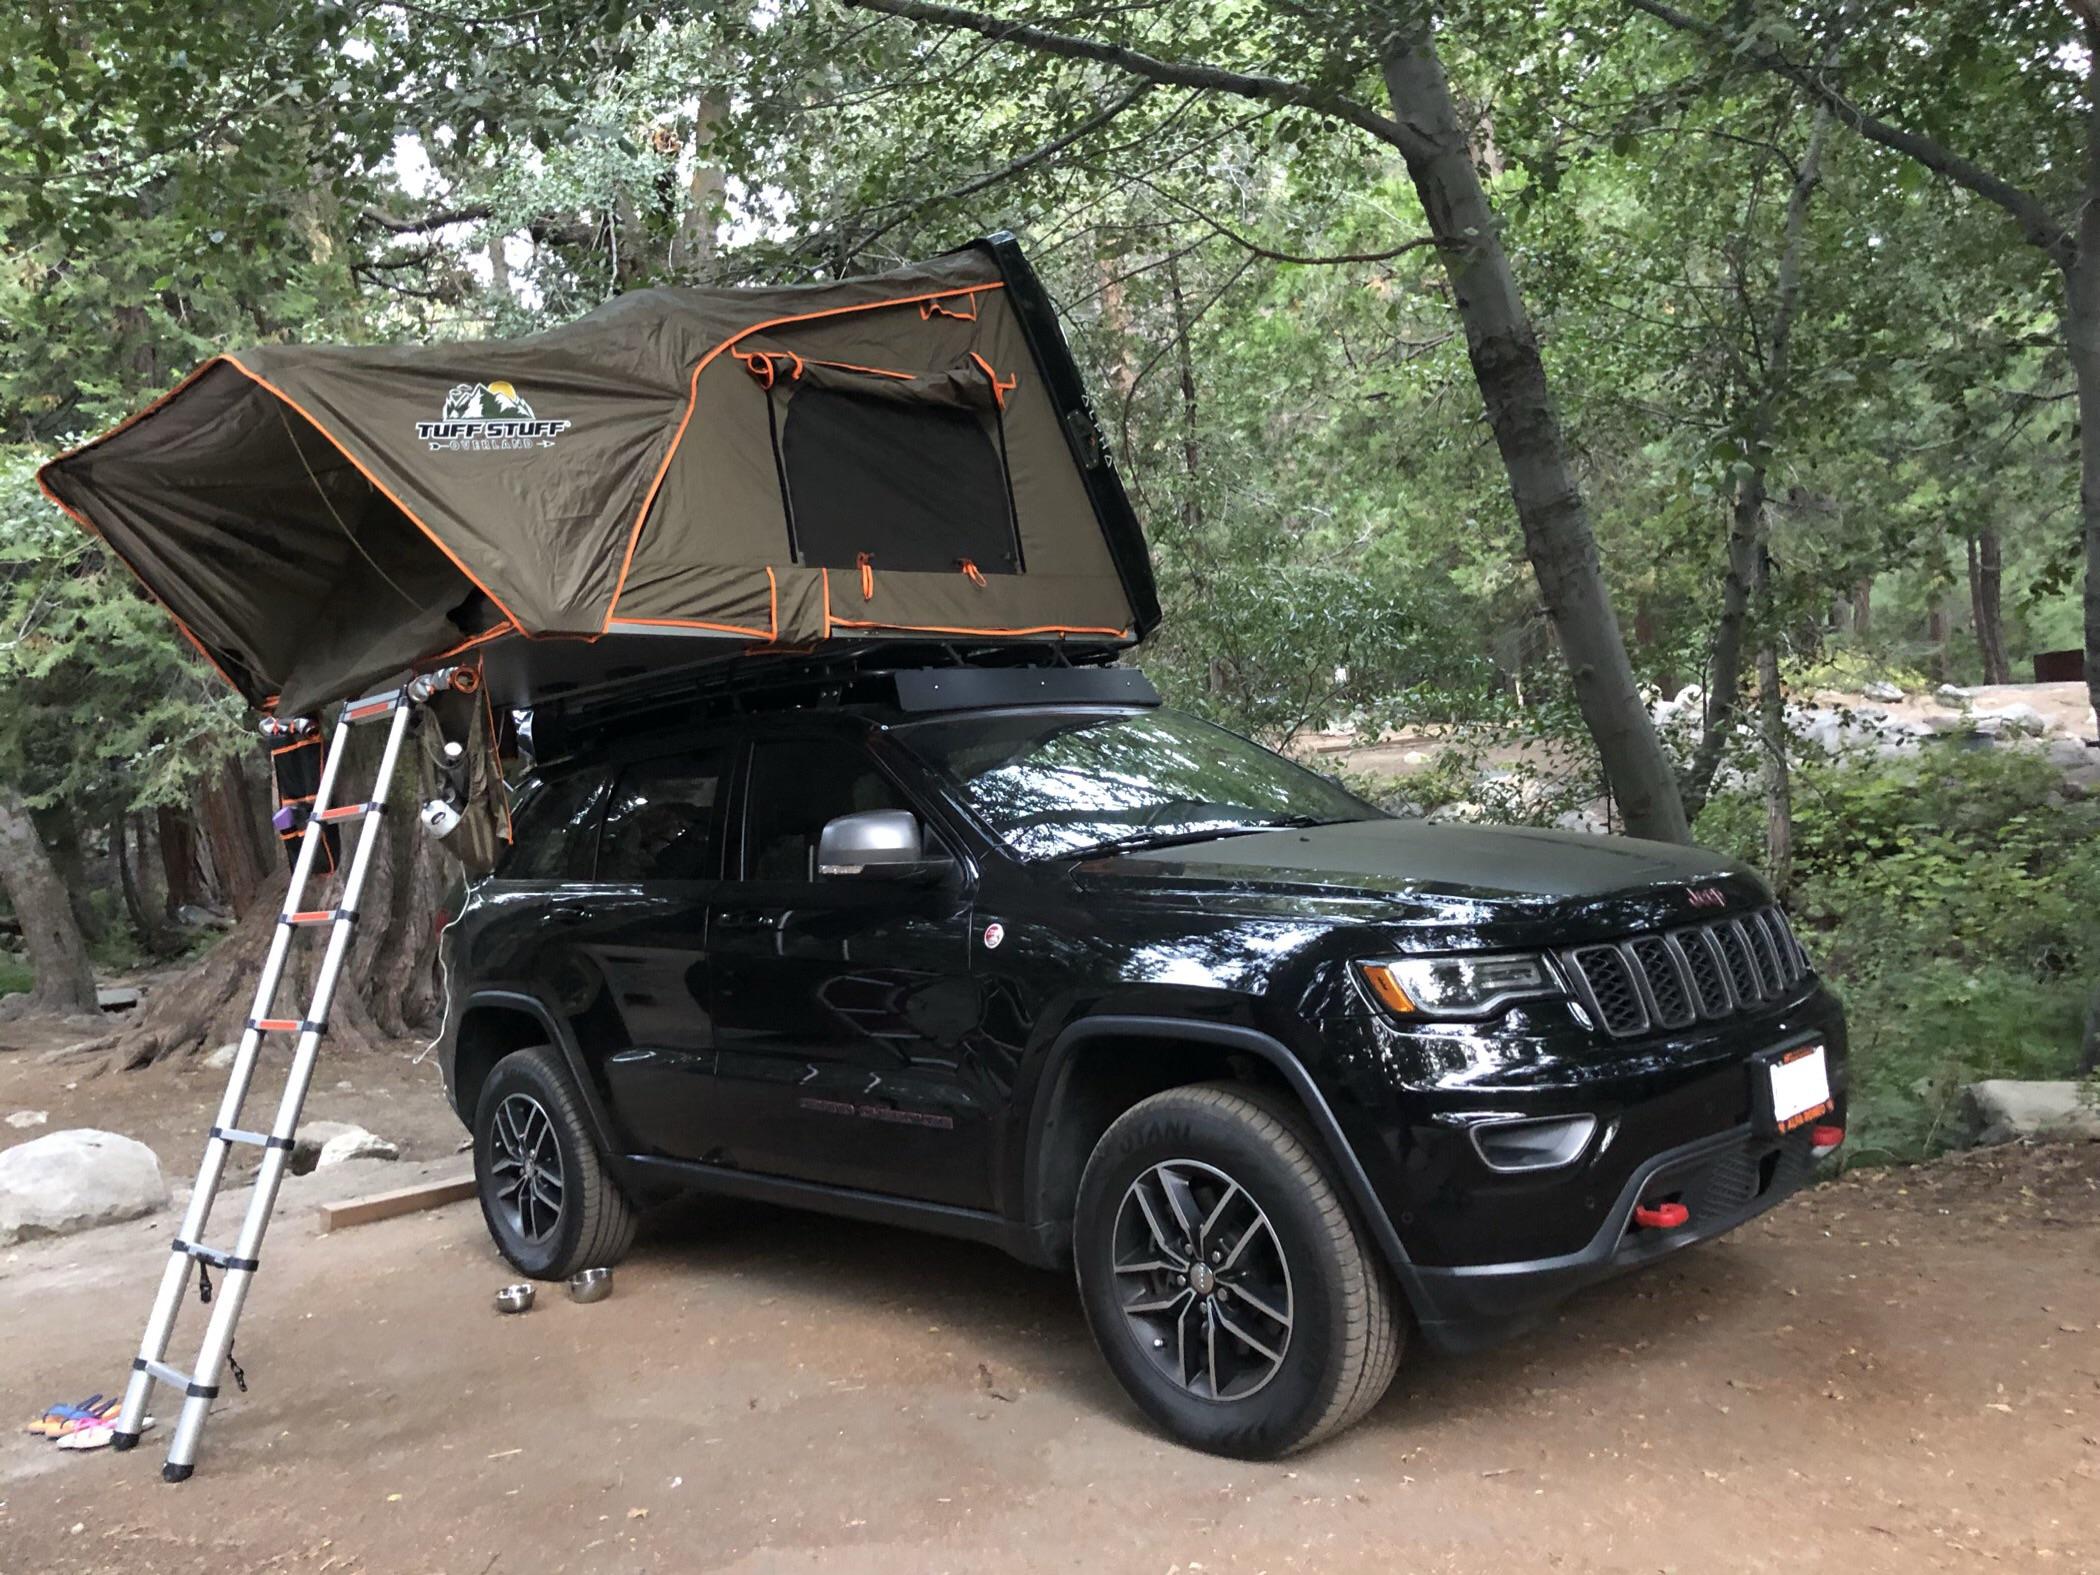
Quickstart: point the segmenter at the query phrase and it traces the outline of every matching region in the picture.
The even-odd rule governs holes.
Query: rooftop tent
[[[496,695],[513,704],[586,680],[698,659],[832,643],[944,640],[1053,643],[1096,652],[1140,639],[1159,619],[1145,543],[1097,431],[1045,294],[1009,236],[885,275],[782,289],[637,291],[561,328],[518,340],[394,346],[269,346],[216,357],[144,412],[39,471],[46,494],[109,544],[220,672],[253,704],[292,715],[368,688],[403,670],[478,650]]]

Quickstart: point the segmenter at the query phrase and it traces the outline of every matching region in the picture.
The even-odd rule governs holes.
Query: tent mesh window
[[[835,388],[801,387],[787,398],[784,418],[776,412],[781,475],[795,559],[811,566],[854,568],[866,557],[879,571],[955,572],[966,560],[984,574],[1017,574],[1023,569],[998,415],[931,404],[909,404]]]

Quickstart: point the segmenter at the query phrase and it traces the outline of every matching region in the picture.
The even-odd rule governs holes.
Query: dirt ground
[[[192,1482],[158,1480],[172,1406],[137,1453],[68,1455],[18,1432],[0,1436],[0,1572],[65,1571],[861,1571],[1921,1571],[2100,1571],[2100,1146],[1997,1150],[1914,1171],[1866,1173],[1804,1195],[1732,1237],[1581,1297],[1530,1340],[1462,1360],[1411,1352],[1387,1401],[1352,1434],[1281,1465],[1213,1460],[1148,1432],[1095,1357],[1069,1283],[981,1248],[744,1205],[694,1206],[653,1222],[606,1303],[576,1307],[551,1287],[528,1316],[499,1319],[489,1297],[508,1278],[471,1203],[325,1236],[313,1229],[314,1175],[289,1193],[237,1343],[252,1389],[221,1401]],[[47,1402],[120,1385],[175,1218],[161,1217],[0,1252],[0,1410],[23,1419]],[[51,1127],[88,1121],[147,1136],[186,1178],[217,1077],[165,1069],[63,1087],[69,1069],[0,1051],[0,1109],[51,1108]],[[444,1170],[462,1165],[430,1068],[369,1056],[322,1080],[316,1113],[363,1121]],[[202,1328],[192,1302],[177,1358]]]

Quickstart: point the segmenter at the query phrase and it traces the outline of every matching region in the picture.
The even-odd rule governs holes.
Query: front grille
[[[1621,1038],[1686,1027],[1699,1018],[1718,1019],[1793,996],[1809,975],[1806,958],[1776,906],[1738,917],[1567,950],[1561,958],[1581,1000],[1610,1035]]]

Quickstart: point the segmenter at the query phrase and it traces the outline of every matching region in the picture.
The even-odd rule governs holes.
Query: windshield
[[[1016,713],[920,723],[898,729],[897,737],[954,783],[972,808],[1007,846],[1025,859],[1064,857],[1276,828],[1382,818],[1382,812],[1326,779],[1227,731],[1170,711],[1132,714]]]

